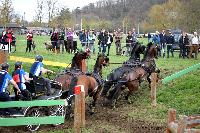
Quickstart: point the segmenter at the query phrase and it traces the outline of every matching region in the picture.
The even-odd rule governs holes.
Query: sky
[[[24,16],[24,11],[25,13],[25,19],[30,22],[31,20],[32,22],[34,15],[35,17],[35,11],[37,4],[36,5],[36,0],[12,0],[12,2],[15,12],[21,15],[22,16]],[[61,7],[65,6],[71,9],[72,10],[76,8],[77,7],[82,7],[90,3],[93,3],[99,0],[58,0],[58,4],[60,8],[61,5]]]

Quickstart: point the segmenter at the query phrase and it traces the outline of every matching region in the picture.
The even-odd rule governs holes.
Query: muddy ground
[[[136,119],[129,116],[127,112],[134,111],[135,106],[134,108],[131,104],[124,103],[126,102],[122,100],[119,101],[115,109],[113,109],[109,107],[102,106],[102,101],[99,101],[96,108],[96,112],[94,115],[90,115],[87,110],[86,115],[86,130],[83,131],[85,132],[89,132],[94,133],[92,132],[99,133],[162,133],[164,132],[166,128],[166,124],[164,123],[158,123],[147,121],[141,118],[142,119]],[[38,129],[40,133],[54,132],[63,133],[72,131],[70,130],[66,130],[73,128],[73,118],[71,118],[65,120],[65,124],[60,125],[56,127],[53,127],[49,125],[47,126],[42,126]],[[0,133],[19,133],[26,132],[24,127],[1,127],[0,129]]]

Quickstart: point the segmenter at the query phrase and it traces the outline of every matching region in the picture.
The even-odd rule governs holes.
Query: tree
[[[168,29],[177,28],[178,24],[179,8],[180,10],[181,4],[179,1],[180,0],[174,0],[172,1],[168,1],[168,2],[161,5],[156,5],[152,6],[148,14],[148,21],[151,26],[152,29],[157,30]]]
[[[44,1],[42,0],[37,0],[37,8],[35,12],[36,12],[36,16],[35,21],[38,21],[41,25],[44,15]]]
[[[59,12],[57,16],[53,17],[53,18],[49,25],[51,27],[56,27],[60,28],[69,27],[73,27],[74,21],[73,23],[72,16],[72,15],[69,9],[70,8],[62,8],[60,12]]]
[[[182,8],[180,8],[179,19],[179,24],[180,26],[183,30],[191,32],[195,30],[199,30],[200,28],[200,13],[199,15],[200,9],[200,4],[199,0],[192,0],[188,1],[184,0],[183,2],[182,0]]]
[[[12,6],[12,1],[10,0],[2,0],[1,3],[2,6],[0,12],[0,20],[1,18],[0,22],[4,25],[6,26],[6,24],[10,23],[12,21],[13,15],[14,10]]]
[[[56,7],[56,3],[59,1],[56,0],[46,0],[46,2],[48,13],[48,22],[49,24],[55,14]]]

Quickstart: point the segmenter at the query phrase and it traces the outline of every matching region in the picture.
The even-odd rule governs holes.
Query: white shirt
[[[199,44],[199,40],[198,36],[194,36],[192,39],[192,44]]]

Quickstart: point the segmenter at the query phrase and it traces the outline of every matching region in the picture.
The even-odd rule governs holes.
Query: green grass
[[[131,118],[144,119],[148,121],[153,121],[160,123],[166,123],[166,118],[167,112],[169,108],[173,108],[177,110],[179,114],[191,115],[192,114],[200,114],[200,97],[199,99],[200,93],[200,69],[192,72],[180,78],[170,82],[166,85],[162,85],[160,81],[157,88],[157,100],[158,104],[157,108],[152,108],[150,104],[150,91],[148,87],[147,88],[147,83],[143,83],[141,88],[131,97],[133,109],[127,112],[123,112]],[[156,61],[157,66],[161,71],[160,77],[163,78],[172,74],[195,64],[199,63],[199,60],[189,59],[178,59],[178,53],[176,53],[174,58],[165,59],[161,58]],[[46,51],[43,43],[50,40],[48,36],[34,36],[34,39],[37,46],[37,54],[43,55],[45,60],[56,61],[66,63],[70,63],[73,56],[67,53],[63,54],[55,54]],[[17,36],[17,52],[10,55],[25,57],[34,58],[36,54],[30,53],[25,53],[26,41],[19,41],[25,39],[25,36]],[[128,57],[122,56],[115,56],[115,46],[113,42],[111,50],[110,62],[122,62],[128,59]],[[111,65],[103,70],[104,78],[114,69],[121,65]],[[95,62],[96,55],[92,55],[91,59],[88,60],[88,64],[90,71],[91,71]],[[59,67],[45,66],[49,69],[53,70],[57,72],[63,69]],[[24,63],[24,67],[26,71],[29,71],[31,64]],[[71,130],[57,131],[57,133],[66,132],[71,132]],[[140,39],[140,41],[145,43],[148,41],[145,39]],[[12,67],[14,62],[10,61],[9,62],[11,65],[11,72],[13,67]],[[77,46],[80,48],[80,41]],[[95,44],[96,50],[97,52],[97,44]],[[85,131],[90,132],[89,129]]]

